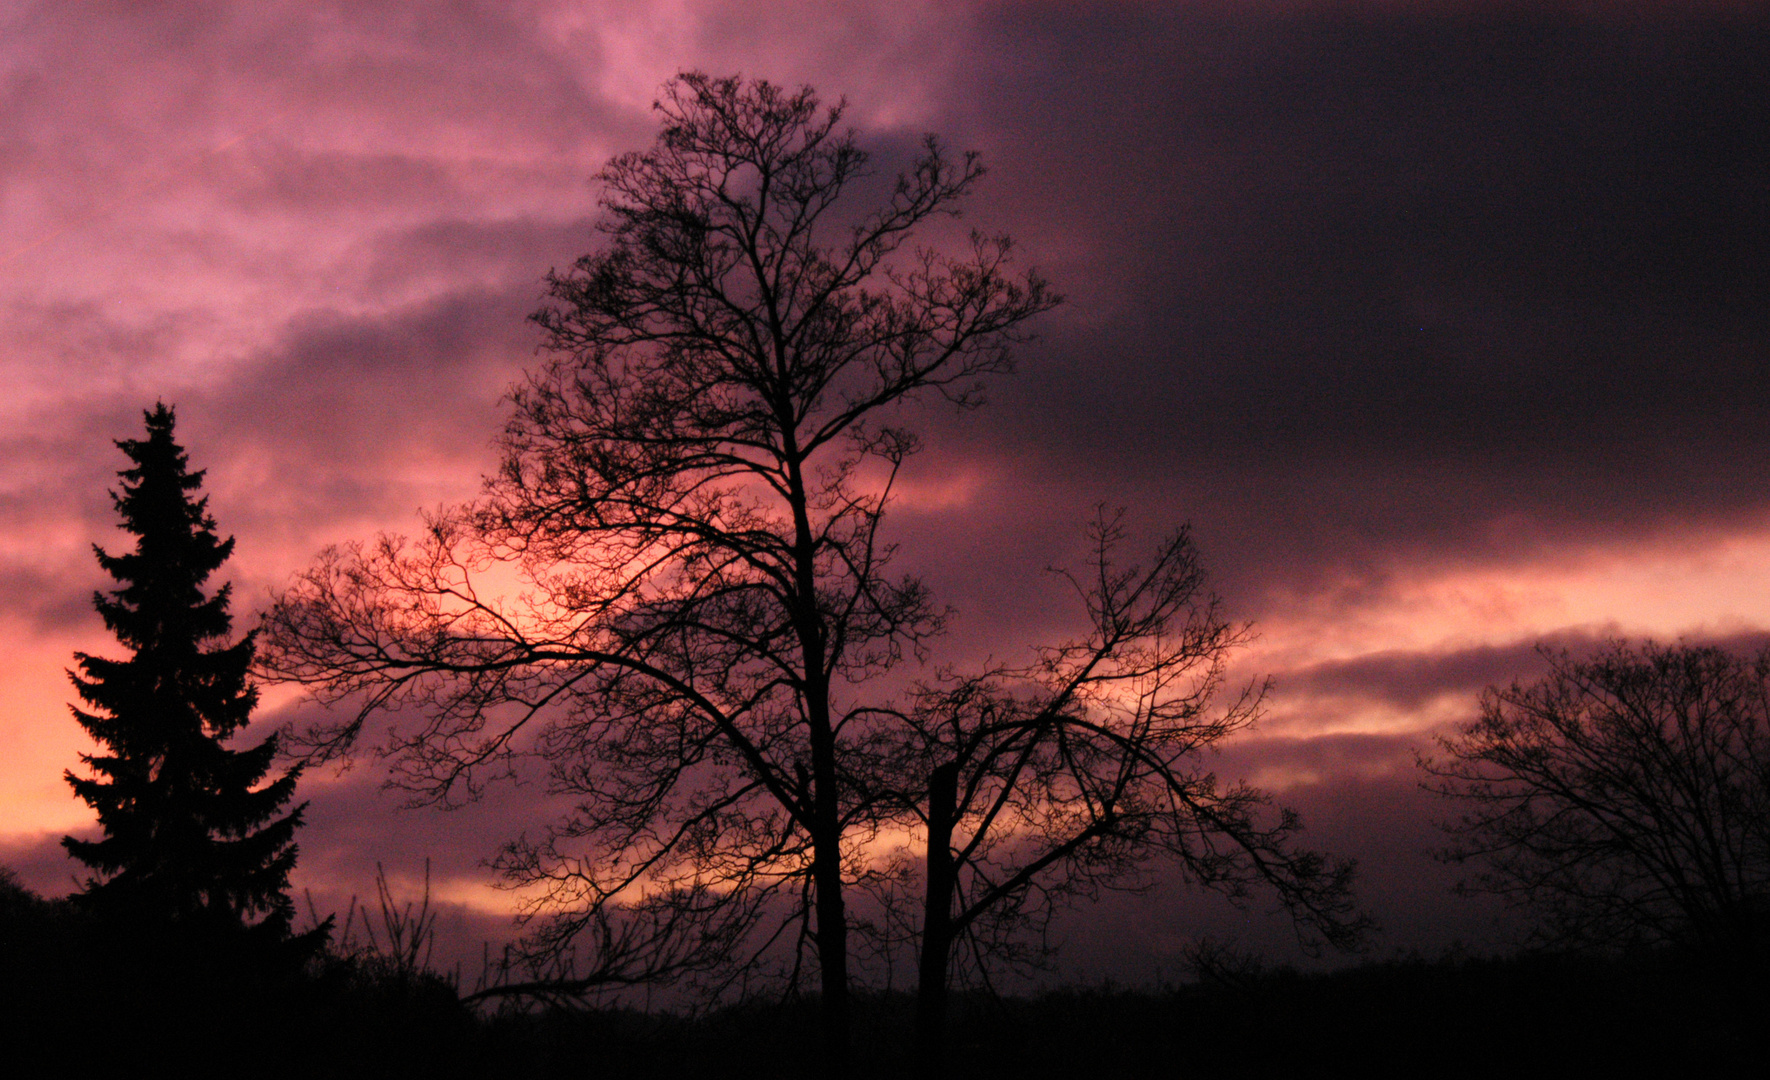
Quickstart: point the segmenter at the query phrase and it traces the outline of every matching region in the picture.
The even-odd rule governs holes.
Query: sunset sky
[[[990,167],[963,224],[1002,234],[1067,296],[977,414],[918,413],[926,441],[891,524],[904,562],[960,613],[946,657],[1011,659],[1074,628],[1076,612],[1043,569],[1082,559],[1082,527],[1098,504],[1124,508],[1144,540],[1189,521],[1229,614],[1257,628],[1237,677],[1274,679],[1265,723],[1213,763],[1303,809],[1312,844],[1361,859],[1383,951],[1483,939],[1491,910],[1448,895],[1455,873],[1429,860],[1436,806],[1416,790],[1414,752],[1472,713],[1481,687],[1539,673],[1538,642],[1581,651],[1610,636],[1760,641],[1770,616],[1770,4],[1231,1],[1169,4],[931,0],[125,3],[0,1],[0,639],[0,860],[47,894],[72,885],[55,839],[92,821],[61,779],[85,744],[67,709],[72,651],[116,653],[89,601],[103,579],[90,545],[124,546],[107,495],[145,408],[166,400],[236,555],[228,568],[240,627],[327,544],[417,528],[419,510],[471,497],[491,466],[503,392],[534,358],[543,275],[590,249],[599,165],[652,139],[657,88],[683,68],[813,86],[845,114],[883,172],[903,166],[926,131]],[[499,926],[509,903],[477,861],[541,812],[524,789],[459,812],[399,811],[372,760],[348,774],[311,773],[298,882],[326,902],[370,891],[377,860],[408,890],[428,856],[460,936]],[[1200,931],[1284,945],[1268,924],[1167,889],[1067,924],[1070,972],[1144,978]],[[309,707],[272,687],[255,732]]]

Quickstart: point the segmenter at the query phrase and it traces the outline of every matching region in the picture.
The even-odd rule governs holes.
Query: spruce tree
[[[222,744],[247,723],[258,696],[247,675],[254,656],[255,631],[230,644],[229,584],[205,594],[206,580],[230,557],[235,540],[219,538],[205,497],[197,497],[204,473],[188,471],[186,454],[174,439],[174,411],[162,403],[146,417],[147,438],[116,441],[134,465],[120,472],[122,491],[111,495],[125,530],[136,537],[135,550],[114,556],[95,544],[98,563],[120,586],[93,598],[106,626],[132,655],[120,661],[76,652],[77,670],[69,673],[87,709],[73,707],[75,718],[105,750],[82,756],[93,776],[66,775],[75,792],[97,811],[103,839],[63,838],[65,848],[93,871],[80,898],[91,910],[162,928],[207,932],[254,927],[256,935],[284,939],[294,910],[286,889],[298,850],[293,838],[306,804],[283,813],[295,791],[298,767],[261,787],[277,750],[274,736],[249,749],[231,750]]]

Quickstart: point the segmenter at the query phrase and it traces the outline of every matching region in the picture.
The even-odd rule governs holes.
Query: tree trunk
[[[849,1013],[845,907],[841,886],[839,841],[819,837],[815,842],[813,873],[816,893],[817,943],[821,981],[821,1015],[823,1072],[834,1080],[847,1075],[849,1043]]]
[[[816,941],[820,970],[823,1073],[833,1080],[847,1075],[849,1059],[849,999],[845,905],[842,876],[840,793],[835,760],[835,741],[829,714],[827,685],[815,678],[808,680],[807,702],[810,725],[814,803],[812,814],[813,878],[815,891]],[[821,650],[807,647],[808,670],[816,672],[821,664]]]
[[[952,905],[955,883],[951,846],[955,812],[958,767],[955,762],[936,767],[929,779],[928,827],[925,905],[919,971],[916,1016],[917,1054],[922,1075],[933,1079],[944,1075],[948,974],[953,934]]]
[[[843,896],[841,794],[836,765],[836,741],[832,722],[826,656],[827,638],[818,605],[816,550],[791,412],[783,408],[779,415],[788,465],[789,500],[794,520],[794,557],[797,606],[792,615],[801,650],[804,695],[812,776],[811,838],[813,849],[812,874],[815,892],[816,941],[820,970],[823,1074],[832,1080],[847,1076],[849,1060],[849,1007],[845,904]],[[776,341],[777,354],[785,354],[785,344]]]

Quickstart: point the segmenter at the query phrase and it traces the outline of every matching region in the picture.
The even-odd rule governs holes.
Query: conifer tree
[[[113,555],[95,545],[98,563],[120,586],[94,595],[95,607],[131,657],[119,661],[76,652],[77,670],[69,673],[87,709],[73,707],[75,718],[104,749],[82,757],[93,776],[66,775],[75,792],[96,810],[104,836],[93,841],[64,837],[64,847],[92,870],[81,899],[91,909],[169,928],[222,931],[247,927],[274,938],[286,937],[293,911],[286,887],[298,852],[293,838],[306,804],[283,813],[294,793],[299,768],[261,786],[277,750],[274,736],[249,749],[231,750],[222,744],[247,723],[258,696],[247,675],[253,659],[255,631],[230,644],[230,585],[205,594],[204,584],[233,551],[234,539],[218,537],[205,497],[197,497],[204,473],[187,471],[187,455],[174,439],[174,411],[162,403],[146,416],[147,438],[116,442],[134,465],[120,472],[122,491],[111,495],[125,530],[137,537],[134,551]]]

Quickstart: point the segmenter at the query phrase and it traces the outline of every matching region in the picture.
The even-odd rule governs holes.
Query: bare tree
[[[918,981],[918,1038],[924,1063],[937,1072],[943,1049],[947,990],[955,958],[978,970],[1039,940],[1054,910],[1070,898],[1095,896],[1104,888],[1140,888],[1151,863],[1162,856],[1193,882],[1240,900],[1255,886],[1269,886],[1295,917],[1306,942],[1354,946],[1370,924],[1352,907],[1352,866],[1294,846],[1300,823],[1293,811],[1268,814],[1270,797],[1243,782],[1223,786],[1201,763],[1201,753],[1255,723],[1264,687],[1252,686],[1216,705],[1228,654],[1247,639],[1247,629],[1228,623],[1204,588],[1204,573],[1186,530],[1169,537],[1146,568],[1115,564],[1123,538],[1121,520],[1103,514],[1090,529],[1095,555],[1086,577],[1068,577],[1089,618],[1087,635],[1041,652],[1030,668],[1000,668],[923,687],[899,721],[908,733],[906,774],[924,780],[906,806],[924,829],[925,847]]]
[[[843,199],[866,173],[867,156],[811,92],[687,73],[670,82],[656,106],[663,128],[652,148],[615,158],[602,172],[602,248],[549,279],[551,302],[535,315],[552,356],[514,392],[501,469],[479,502],[436,517],[419,541],[392,538],[330,552],[281,599],[267,619],[267,669],[334,700],[362,694],[354,717],[307,740],[319,758],[349,750],[373,711],[409,707],[425,718],[383,742],[407,788],[438,804],[472,797],[522,749],[537,751],[574,808],[539,835],[510,843],[497,863],[510,883],[540,890],[537,910],[553,913],[535,943],[558,946],[625,905],[698,944],[660,960],[669,971],[738,972],[779,940],[816,954],[830,1055],[845,1053],[849,951],[844,887],[866,868],[856,854],[878,823],[878,716],[859,710],[852,688],[889,670],[939,629],[943,617],[918,581],[887,574],[893,550],[878,533],[897,472],[918,441],[882,419],[897,404],[930,394],[974,406],[981,376],[1006,371],[1023,323],[1058,302],[1041,278],[1008,272],[1009,241],[974,235],[958,257],[904,247],[916,226],[953,213],[984,172],[973,154],[952,160],[932,137],[877,210],[857,214]]]
[[[1446,827],[1453,841],[1445,857],[1485,865],[1464,887],[1506,897],[1541,914],[1540,933],[1555,943],[1579,946],[1671,943],[1708,957],[1761,962],[1770,907],[1770,651],[1748,660],[1709,646],[1645,644],[1637,650],[1620,640],[1587,660],[1544,651],[1552,670],[1538,682],[1485,691],[1479,718],[1440,744],[1444,756],[1423,758],[1428,790],[1459,800],[1469,809]]]

